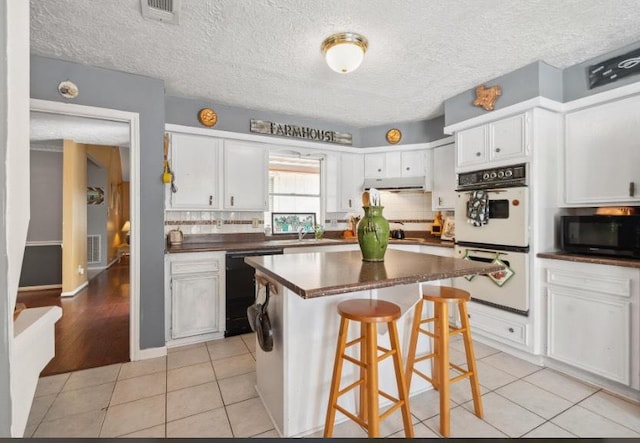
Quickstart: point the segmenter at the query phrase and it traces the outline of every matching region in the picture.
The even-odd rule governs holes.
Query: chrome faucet
[[[304,227],[300,227],[298,231],[298,240],[302,240],[305,235],[306,235],[307,231],[305,231]]]

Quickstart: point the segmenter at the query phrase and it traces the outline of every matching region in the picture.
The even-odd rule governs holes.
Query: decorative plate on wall
[[[217,115],[213,109],[209,108],[204,108],[199,111],[198,115],[198,119],[201,124],[207,127],[213,127],[217,122]]]
[[[402,134],[400,130],[395,128],[388,130],[386,134],[386,139],[390,144],[394,144],[398,143],[401,139],[402,138]]]

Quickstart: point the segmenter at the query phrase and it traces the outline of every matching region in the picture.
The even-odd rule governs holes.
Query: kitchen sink
[[[343,240],[337,239],[332,239],[324,238],[320,239],[312,238],[304,238],[300,240],[296,239],[278,240],[270,240],[270,243],[281,245],[291,245],[298,244],[313,245],[317,244],[338,243],[343,242]]]

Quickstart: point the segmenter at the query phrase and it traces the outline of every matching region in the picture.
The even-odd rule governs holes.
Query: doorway
[[[64,310],[65,303],[77,305],[73,308],[79,316],[91,317],[90,307],[108,306],[106,315],[111,317],[118,316],[122,319],[123,310],[128,313],[117,329],[120,335],[129,345],[125,351],[125,359],[135,360],[139,358],[139,258],[137,253],[139,246],[138,236],[139,204],[139,127],[138,114],[114,110],[31,99],[31,111],[48,114],[52,119],[72,119],[82,118],[99,128],[112,123],[125,124],[128,148],[125,155],[129,168],[129,189],[121,198],[129,202],[130,209],[128,218],[130,229],[128,233],[122,232],[120,227],[115,227],[119,239],[110,246],[118,246],[117,257],[111,256],[110,266],[86,283],[87,287],[80,289],[70,297],[59,298]],[[72,341],[69,346],[74,347],[77,354],[92,352],[97,356],[109,352],[99,346],[91,346],[89,350],[81,348],[78,341]],[[124,249],[121,241],[128,235],[131,243]],[[94,322],[91,327],[94,332],[100,330],[100,322]],[[115,296],[115,300],[106,300],[105,293]],[[70,134],[68,138],[79,138],[79,135]],[[109,364],[106,359],[96,365]],[[65,328],[73,329],[75,325],[65,325]],[[100,130],[94,130],[93,134],[101,134]],[[85,243],[84,257],[87,257]],[[79,270],[86,274],[87,269]],[[113,200],[106,203],[113,204]],[[126,254],[121,253],[126,250]]]

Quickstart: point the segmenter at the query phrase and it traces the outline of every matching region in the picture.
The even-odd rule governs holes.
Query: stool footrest
[[[435,357],[436,355],[436,353],[434,352],[429,354],[428,354],[418,357],[415,358],[414,362],[416,363],[430,359]]]
[[[396,399],[396,403],[386,411],[382,414],[380,416],[380,421],[384,420],[385,419],[394,412],[401,407],[404,403],[404,401],[401,401]]]
[[[383,354],[379,355],[378,357],[378,361],[381,361],[397,353],[396,352],[396,351],[383,348],[379,346],[378,345],[378,350],[383,351]]]
[[[335,409],[337,410],[351,419],[360,425],[366,428],[367,426],[366,422],[359,417],[353,414],[349,411],[345,409],[341,406],[339,405],[335,405]]]
[[[427,381],[428,382],[432,384],[434,384],[434,380],[433,379],[422,372],[414,368],[413,367],[412,372],[416,374]]]
[[[342,358],[358,366],[365,368],[368,366],[363,362],[362,361],[348,355],[344,354],[342,354]]]
[[[454,383],[463,379],[468,378],[473,374],[470,372],[466,372],[462,374],[461,374],[450,379],[450,383]]]
[[[343,389],[338,391],[337,397],[339,397],[348,392],[356,387],[361,385],[364,384],[364,379],[360,379],[349,385]]]
[[[433,333],[428,330],[420,328],[419,331],[419,332],[432,338],[436,338],[437,336]]]
[[[450,362],[450,367],[456,370],[461,373],[464,373],[471,372],[466,369],[456,364]]]

